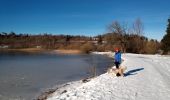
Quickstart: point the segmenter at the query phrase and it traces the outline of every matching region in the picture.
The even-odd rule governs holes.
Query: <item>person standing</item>
[[[121,63],[121,53],[119,48],[115,48],[115,49],[114,62],[117,70],[118,68],[119,70],[119,67]]]

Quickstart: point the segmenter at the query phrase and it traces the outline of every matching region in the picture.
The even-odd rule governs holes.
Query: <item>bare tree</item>
[[[139,35],[139,36],[143,36],[144,32],[143,29],[144,31],[144,27],[142,21],[141,22],[140,18],[137,18],[133,24],[133,33]]]
[[[123,23],[124,24],[121,24],[117,21],[113,21],[115,22],[112,22],[111,26],[110,24],[108,28],[110,32],[119,34],[123,35],[121,34],[126,34],[128,29],[127,28],[127,24]]]
[[[137,18],[133,24],[133,29],[132,27],[133,33],[134,34],[136,35],[135,39],[136,49],[137,47],[137,52],[142,53],[143,53],[144,49],[144,41],[142,37],[144,34],[144,26],[141,20],[139,19],[141,18]]]
[[[115,35],[113,39],[116,39],[111,41],[115,41],[117,42],[113,44],[116,45],[118,45],[116,44],[120,45],[124,53],[125,52],[126,52],[127,41],[125,35],[128,34],[129,30],[127,24],[128,23],[120,23],[117,21],[113,21],[115,22],[111,22],[113,23],[108,27],[110,32],[118,35]]]

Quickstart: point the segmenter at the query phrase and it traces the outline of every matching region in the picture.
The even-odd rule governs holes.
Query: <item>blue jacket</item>
[[[121,62],[121,52],[116,52],[114,56],[115,63],[116,62],[122,63]]]

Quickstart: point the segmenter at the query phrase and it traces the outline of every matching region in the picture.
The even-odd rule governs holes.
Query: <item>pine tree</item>
[[[167,35],[166,33],[161,41],[162,45],[162,49],[165,55],[166,54],[170,51],[170,17],[168,20],[167,30],[166,31]]]

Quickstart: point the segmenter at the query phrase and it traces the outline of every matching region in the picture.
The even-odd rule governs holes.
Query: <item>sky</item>
[[[39,33],[61,34],[78,35],[82,35],[93,36],[101,34],[108,32],[108,26],[114,21],[118,21],[122,23],[127,23],[130,25],[139,17],[143,23],[144,27],[145,36],[155,39],[159,40],[163,39],[161,38],[166,34],[167,20],[170,16],[170,0],[0,0],[0,32],[10,32],[12,31],[18,33],[41,34]]]

